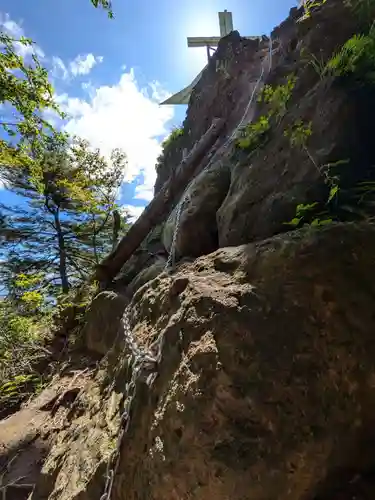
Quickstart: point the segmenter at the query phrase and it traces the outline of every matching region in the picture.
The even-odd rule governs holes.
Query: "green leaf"
[[[51,110],[59,117],[60,111],[52,96],[52,88],[48,80],[48,73],[42,66],[37,56],[33,54],[33,64],[26,64],[23,58],[16,52],[16,42],[29,47],[34,43],[28,38],[22,37],[18,40],[0,31],[0,44],[1,48],[0,55],[0,102],[11,118],[8,122],[5,118],[0,119],[0,128],[3,132],[0,142],[0,165],[19,167],[19,166],[32,168],[33,164],[38,161],[39,153],[51,136],[62,137],[63,135],[56,131],[49,122],[43,118],[43,112]]]
[[[318,227],[328,225],[332,223],[334,221],[330,218],[326,219],[321,219],[317,218],[313,220],[310,225],[313,227]]]
[[[318,202],[314,202],[310,204],[301,204],[297,205],[296,210],[297,217],[298,216],[302,216],[311,211],[319,204]]]
[[[330,189],[328,200],[328,203],[333,200],[334,197],[336,197],[339,191],[339,187],[337,184]]]
[[[296,218],[298,217],[294,218],[291,221],[283,223],[286,225],[289,225],[295,227],[297,227],[303,219],[301,218]]]

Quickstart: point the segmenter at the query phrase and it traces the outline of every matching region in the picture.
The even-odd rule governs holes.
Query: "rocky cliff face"
[[[77,371],[66,370],[33,402],[0,424],[0,466],[5,467],[0,488],[10,498],[82,500],[162,499],[315,500],[371,499],[375,497],[374,423],[375,419],[375,318],[374,314],[375,230],[371,213],[364,220],[343,217],[350,195],[342,188],[345,207],[336,200],[338,188],[332,170],[338,164],[343,186],[356,186],[359,181],[373,182],[374,149],[370,125],[375,109],[374,91],[367,86],[353,86],[324,71],[317,63],[328,60],[360,27],[360,20],[339,0],[329,0],[316,7],[311,17],[299,22],[303,10],[292,9],[289,18],[268,37],[246,41],[235,32],[224,39],[193,93],[184,126],[184,133],[168,146],[158,170],[155,194],[176,174],[184,150],[188,153],[217,117],[226,120],[220,137],[201,162],[199,175],[194,176],[165,222],[155,227],[109,288],[94,297],[79,336],[85,357]],[[255,124],[270,111],[270,102],[260,99],[262,88],[283,88],[292,74],[294,85],[280,117],[270,116],[268,128],[255,149],[237,149],[238,125]],[[329,210],[333,223],[318,211],[311,224],[300,227],[314,208]],[[305,133],[296,148],[290,136],[296,126]],[[174,267],[164,270],[171,250],[176,260]]]

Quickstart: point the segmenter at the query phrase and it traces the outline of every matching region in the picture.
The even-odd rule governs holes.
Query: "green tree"
[[[88,277],[93,267],[113,246],[114,218],[118,227],[118,215],[119,207],[115,204],[119,188],[123,178],[126,161],[124,153],[114,149],[109,162],[96,150],[92,150],[87,142],[76,139],[69,148],[52,143],[45,153],[38,182],[44,189],[36,188],[34,181],[27,168],[22,169],[2,168],[2,174],[8,188],[27,202],[16,206],[0,205],[5,228],[0,257],[3,261],[0,277],[10,293],[14,288],[13,279],[21,274],[27,276],[39,275],[40,279],[34,290],[48,290],[49,295],[56,296],[61,290],[65,293]],[[122,230],[126,229],[125,216],[122,220]]]
[[[16,300],[11,296],[0,298],[0,418],[4,418],[19,407],[21,403],[40,387],[43,381],[41,375],[38,371],[38,366],[48,364],[49,351],[44,346],[51,329],[54,309],[52,305],[42,306],[42,296],[39,291],[34,293],[27,290],[33,285],[32,281],[38,281],[38,277],[28,279],[24,276],[20,276],[17,285],[20,291],[21,300]]]
[[[64,134],[58,133],[45,118],[45,112],[50,111],[61,117],[63,116],[53,98],[53,89],[48,80],[47,70],[43,68],[36,54],[31,55],[30,63],[26,63],[24,58],[17,52],[17,44],[23,48],[32,47],[33,42],[29,39],[23,37],[16,39],[3,32],[0,32],[0,103],[1,107],[0,116],[0,163],[12,166],[28,165],[29,171],[35,171],[38,167],[38,160],[45,147],[46,141],[53,136],[55,141],[64,142],[65,138]]]

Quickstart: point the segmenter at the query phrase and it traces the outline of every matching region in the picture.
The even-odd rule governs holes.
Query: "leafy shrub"
[[[258,99],[258,102],[264,102],[270,105],[269,117],[275,116],[277,120],[281,120],[285,114],[287,109],[287,105],[291,97],[292,93],[297,81],[296,76],[292,74],[287,77],[286,84],[273,87],[269,85],[265,85]]]
[[[0,385],[0,409],[8,408],[19,405],[19,403],[39,391],[43,386],[42,377],[36,373],[20,375],[14,376],[11,380]]]
[[[375,221],[375,167],[371,168],[366,174],[366,178],[353,182],[348,174],[353,167],[350,163],[350,160],[346,159],[326,164],[321,167],[328,190],[326,200],[305,204],[299,204],[296,208],[296,213],[292,220],[285,224],[295,227],[301,227],[302,225],[319,226],[327,224],[335,221],[342,222]],[[342,170],[346,165],[347,171]]]
[[[156,171],[158,172],[165,160],[165,153],[167,148],[171,147],[172,144],[180,137],[184,134],[184,131],[182,127],[175,127],[168,136],[161,144],[162,148],[162,152],[157,159],[157,162],[155,166]]]
[[[18,406],[23,401],[32,395],[42,383],[42,377],[35,369],[50,354],[44,346],[46,337],[51,327],[52,321],[52,311],[36,312],[35,303],[31,299],[31,304],[23,301],[17,302],[8,298],[0,300],[0,418],[12,408]]]
[[[317,56],[308,50],[303,46],[300,51],[301,62],[311,66],[318,75],[322,81],[330,72],[326,62],[322,54],[321,53]]]
[[[252,122],[243,127],[240,132],[240,136],[235,143],[237,148],[250,152],[255,150],[264,145],[268,138],[268,134],[271,128],[271,121],[273,117],[279,122],[283,117],[287,110],[287,105],[290,99],[297,80],[294,75],[288,75],[286,84],[274,87],[266,84],[258,98],[258,103],[264,103],[268,105],[268,113],[261,116],[256,122]]]
[[[359,81],[375,83],[375,27],[372,27],[367,35],[361,34],[356,34],[346,42],[338,53],[333,56],[327,64],[327,67],[332,71],[335,76],[353,76]]]
[[[290,221],[284,224],[294,227],[298,227],[305,224],[312,226],[320,226],[329,224],[334,221],[329,215],[327,211],[321,208],[319,202],[314,202],[309,204],[301,204],[297,205],[295,217]]]
[[[262,146],[265,142],[267,134],[270,129],[270,124],[268,116],[261,116],[256,122],[247,124],[241,131],[240,136],[236,142],[236,146],[241,149],[248,151],[253,151]]]
[[[304,14],[300,20],[298,21],[302,21],[311,18],[312,14],[315,9],[320,7],[325,4],[327,0],[305,0],[303,4],[304,10]]]
[[[174,142],[177,138],[183,135],[184,131],[182,127],[177,127],[173,128],[170,134],[162,143],[162,145],[163,149],[164,149]]]
[[[338,219],[335,209],[338,204],[338,199],[340,191],[340,177],[335,170],[344,164],[349,163],[349,160],[340,160],[334,163],[329,163],[325,165],[319,166],[308,149],[307,144],[309,138],[312,134],[312,122],[305,123],[301,120],[298,120],[284,131],[284,136],[288,137],[290,142],[291,147],[300,149],[306,153],[310,161],[323,177],[325,183],[329,189],[327,200],[324,202],[316,202],[305,204],[298,204],[296,208],[296,213],[293,219],[285,224],[297,227],[306,224],[312,226],[320,226],[328,224]]]
[[[284,136],[288,137],[292,147],[300,147],[298,148],[306,147],[307,140],[312,134],[312,126],[311,122],[305,124],[302,120],[298,120],[288,129],[284,131]]]

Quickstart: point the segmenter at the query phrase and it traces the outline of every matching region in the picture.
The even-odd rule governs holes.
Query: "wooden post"
[[[208,62],[210,61],[211,57],[210,50],[210,46],[208,45],[206,46],[207,54],[207,58]]]
[[[176,170],[173,179],[169,179],[131,227],[128,232],[120,241],[116,249],[112,252],[97,266],[94,279],[100,282],[104,282],[111,281],[118,273],[124,264],[131,256],[150,232],[153,227],[162,222],[166,218],[177,203],[193,176],[198,174],[203,168],[204,164],[200,164],[206,153],[211,148],[218,138],[224,126],[224,120],[215,118],[210,127],[194,147],[189,156],[184,159]]]

